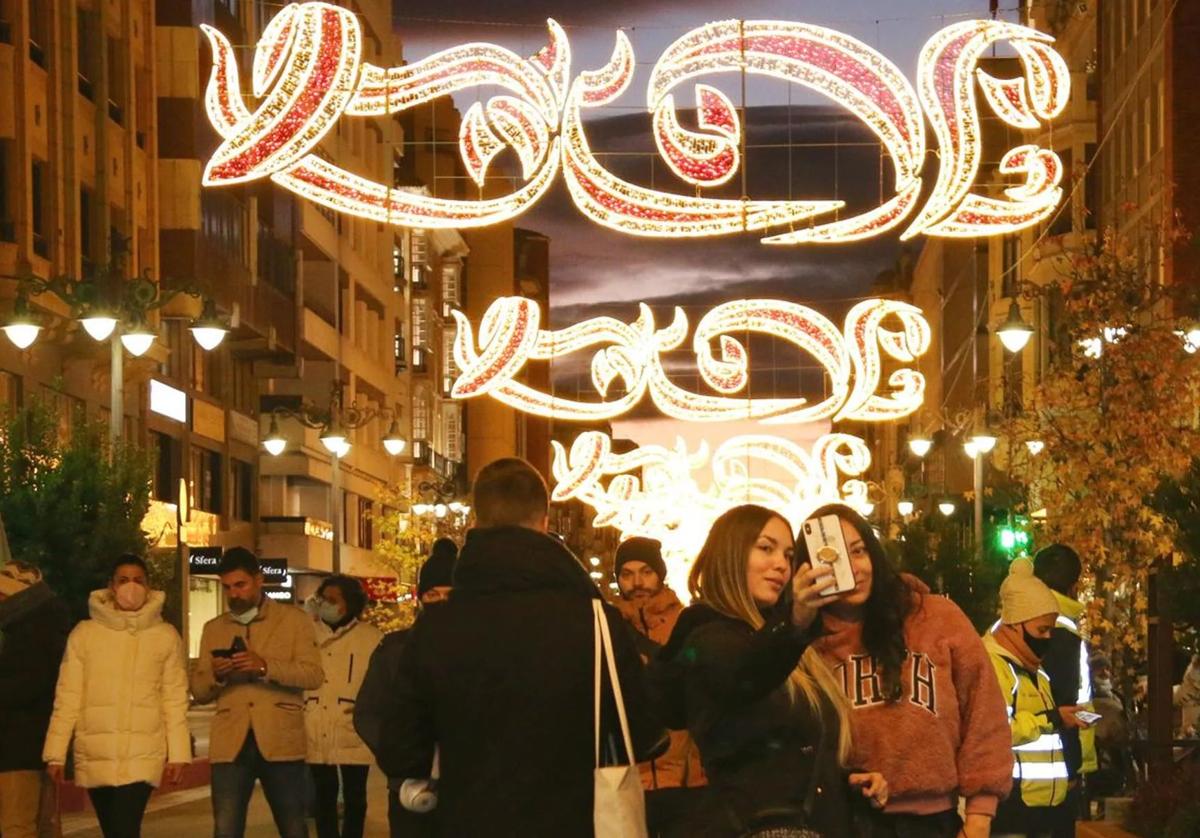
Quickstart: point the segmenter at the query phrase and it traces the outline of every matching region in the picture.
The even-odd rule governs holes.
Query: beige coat
[[[306,756],[306,737],[303,710],[303,690],[319,688],[323,681],[323,672],[311,620],[301,609],[264,598],[258,614],[248,626],[241,625],[227,612],[205,623],[202,636],[200,655],[191,672],[191,690],[198,703],[217,702],[217,711],[212,721],[209,752],[211,763],[234,762],[243,745],[248,732],[253,731],[259,750],[267,761],[303,761]],[[249,649],[266,660],[267,673],[264,678],[242,676],[223,684],[216,681],[212,668],[212,650],[231,647],[235,636],[241,636]]]
[[[370,751],[356,732],[353,725],[353,712],[359,691],[373,652],[382,640],[383,634],[373,625],[356,620],[334,632],[321,621],[315,624],[326,679],[320,688],[306,693],[305,717],[308,737],[307,762],[315,764],[340,765],[370,765],[375,761]]]
[[[49,763],[63,764],[74,736],[75,783],[86,788],[143,782],[158,786],[165,762],[184,763],[191,761],[190,738],[187,723],[187,674],[180,635],[160,617],[165,598],[162,592],[152,590],[145,605],[135,613],[118,609],[108,588],[93,592],[88,600],[91,619],[81,622],[70,635],[55,694],[54,710],[42,757]]]

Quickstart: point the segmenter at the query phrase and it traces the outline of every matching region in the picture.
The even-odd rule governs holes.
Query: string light
[[[1045,444],[1042,440],[1027,440],[1025,444],[1031,456],[1037,457],[1044,449]]]
[[[918,308],[900,301],[875,299],[860,302],[850,310],[840,331],[829,319],[804,305],[778,300],[740,300],[719,304],[701,318],[691,342],[701,378],[716,394],[691,392],[672,382],[661,357],[682,345],[688,333],[688,320],[682,309],[676,307],[671,324],[657,330],[650,307],[641,303],[638,318],[630,325],[609,317],[592,318],[559,331],[540,330],[541,313],[536,302],[519,296],[494,300],[480,321],[478,349],[473,326],[463,313],[456,311],[455,361],[461,372],[451,388],[452,398],[465,399],[488,395],[522,412],[562,420],[595,421],[614,418],[632,410],[648,393],[654,405],[666,416],[687,421],[714,422],[744,419],[793,424],[824,420],[886,421],[912,414],[923,402],[925,380],[919,372],[906,366],[893,370],[886,382],[892,391],[880,395],[884,355],[902,363],[912,363],[929,349],[931,329]],[[749,355],[736,335],[761,334],[787,342],[812,356],[823,367],[830,381],[830,394],[814,404],[803,398],[737,398],[749,382]],[[599,401],[569,399],[542,391],[518,380],[527,362],[559,359],[584,349],[594,349],[590,373]],[[625,393],[609,401],[607,394],[618,379]],[[888,321],[898,321],[900,329],[886,328]],[[720,347],[720,357],[713,355],[714,342]]]
[[[1061,161],[1050,151],[1029,145],[1012,150],[1001,159],[1001,174],[1025,174],[1025,183],[1006,190],[1008,201],[968,194],[979,167],[979,130],[973,82],[978,76],[988,103],[1008,124],[1032,128],[1062,112],[1069,94],[1070,74],[1047,34],[996,21],[969,21],[944,28],[924,46],[917,93],[894,64],[866,44],[831,29],[784,21],[721,21],[691,30],[669,47],[654,65],[646,91],[657,150],[672,172],[695,188],[726,184],[740,168],[743,127],[729,98],[711,86],[696,84],[698,133],[678,124],[673,88],[707,72],[746,72],[804,85],[843,105],[870,128],[887,151],[895,173],[894,194],[877,207],[849,217],[810,222],[845,208],[840,200],[769,201],[707,198],[648,189],[620,179],[599,164],[584,135],[581,110],[610,104],[630,86],[636,64],[631,42],[620,30],[608,65],[572,77],[570,41],[560,24],[550,19],[548,45],[529,59],[489,42],[463,44],[400,67],[379,67],[363,60],[361,26],[353,12],[324,2],[286,5],[265,27],[253,59],[252,84],[260,105],[251,112],[242,97],[232,45],[213,26],[201,25],[212,47],[213,67],[205,94],[205,112],[223,140],[205,167],[204,185],[227,185],[264,178],[329,209],[383,223],[428,229],[483,227],[514,218],[545,196],[560,168],[577,209],[594,222],[625,233],[659,238],[702,237],[787,227],[762,239],[767,244],[837,243],[871,238],[901,224],[917,208],[925,150],[923,108],[935,128],[943,161],[933,195],[904,235],[971,236],[1001,234],[1038,223],[1061,201]],[[508,146],[516,152],[525,182],[509,195],[479,200],[446,199],[372,181],[323,160],[315,150],[341,117],[386,116],[477,85],[500,88],[506,93],[471,106],[460,123],[459,150],[469,176],[482,187],[491,163]],[[1000,81],[975,67],[988,44],[1010,39],[1026,71],[1023,78]]]
[[[769,435],[747,435],[730,438],[710,454],[706,442],[692,452],[680,438],[673,449],[657,445],[642,446],[623,454],[613,453],[611,438],[603,432],[587,431],[578,436],[568,452],[560,442],[552,442],[554,453],[552,468],[557,483],[551,497],[556,501],[577,499],[596,511],[594,525],[616,527],[622,539],[638,535],[660,540],[669,573],[685,575],[712,522],[727,509],[742,503],[760,503],[778,511],[796,527],[821,504],[844,501],[865,515],[873,511],[863,481],[856,478],[866,472],[871,462],[870,451],[863,439],[847,434],[822,435],[809,450],[787,439]],[[708,489],[702,490],[696,474],[709,465]]]

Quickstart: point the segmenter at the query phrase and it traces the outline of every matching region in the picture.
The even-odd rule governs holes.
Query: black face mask
[[[1044,657],[1050,646],[1051,642],[1051,638],[1039,638],[1032,635],[1022,626],[1023,638],[1027,645],[1034,655],[1040,660]]]

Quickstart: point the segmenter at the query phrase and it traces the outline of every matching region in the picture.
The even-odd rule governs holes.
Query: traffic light
[[[1027,529],[1028,521],[1022,517],[1018,516],[1011,523],[1001,526],[998,530],[999,547],[1013,558],[1027,554],[1030,542],[1029,534]]]

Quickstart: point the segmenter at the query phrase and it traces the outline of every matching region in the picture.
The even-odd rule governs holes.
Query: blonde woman
[[[746,505],[729,510],[715,521],[688,577],[693,604],[681,615],[672,636],[651,670],[661,713],[674,728],[687,727],[698,747],[710,785],[708,800],[676,834],[692,836],[800,835],[851,836],[851,800],[859,795],[878,808],[887,802],[887,784],[879,773],[848,773],[844,765],[850,746],[847,708],[831,673],[809,645],[820,632],[821,590],[832,581],[827,568],[792,567],[794,539],[790,524],[778,514],[760,506]]]

